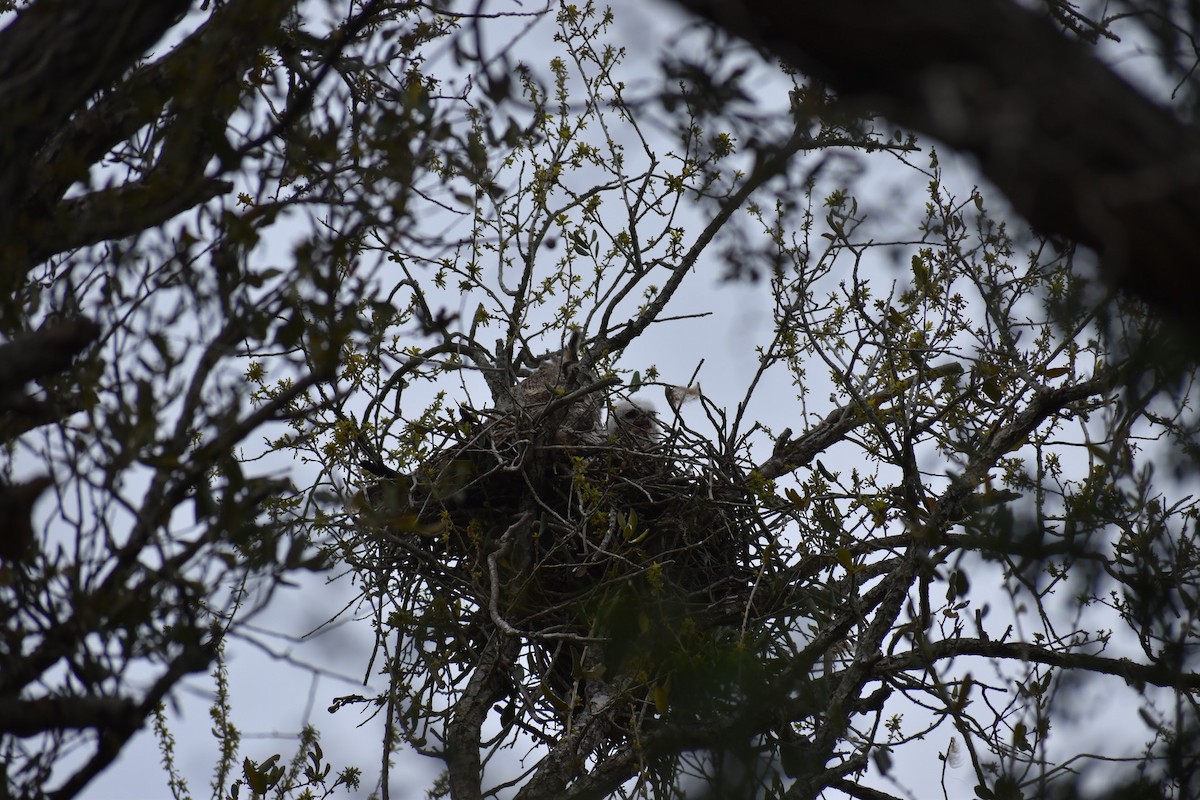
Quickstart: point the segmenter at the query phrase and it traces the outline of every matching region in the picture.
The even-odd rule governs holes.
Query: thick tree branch
[[[18,337],[0,345],[0,385],[10,392],[19,390],[27,382],[55,375],[68,367],[76,355],[95,340],[100,334],[100,327],[85,317],[76,317],[48,323],[39,330]]]
[[[27,8],[0,33],[0,107],[7,110],[0,118],[0,231],[7,231],[18,213],[27,188],[28,172],[39,149],[54,132],[97,91],[113,82],[179,20],[191,4],[190,0],[98,0],[84,4],[67,0],[40,0]]]
[[[506,680],[513,660],[516,640],[497,633],[486,645],[480,662],[474,670],[462,695],[454,705],[450,721],[447,726],[445,756],[451,800],[479,800],[483,797],[480,782],[482,773],[480,739],[483,725],[502,685]]]
[[[923,644],[921,649],[882,658],[873,665],[873,675],[881,678],[910,669],[923,669],[934,661],[961,656],[976,656],[1029,662],[1092,673],[1116,676],[1135,686],[1144,685],[1184,689],[1194,691],[1200,688],[1200,675],[1190,672],[1183,672],[1172,666],[1140,664],[1124,658],[1110,658],[1092,654],[1054,650],[1024,642],[1005,642],[976,638],[972,639],[947,639]]]
[[[222,172],[241,166],[225,137],[229,116],[239,110],[246,91],[241,80],[264,44],[281,38],[281,20],[294,3],[290,0],[232,0],[214,11],[211,18],[168,54],[118,83],[119,70],[84,95],[69,94],[75,105],[61,110],[53,125],[45,124],[38,137],[11,151],[23,159],[12,181],[0,170],[0,232],[8,226],[22,231],[0,250],[0,269],[8,281],[20,280],[27,269],[54,254],[108,239],[120,238],[155,226],[230,189],[230,184],[205,173],[214,157],[223,159]],[[95,162],[125,138],[161,118],[166,120],[157,131],[158,163],[140,180],[60,203],[61,196],[74,182],[85,180]],[[0,60],[0,86],[20,67]],[[109,44],[100,38],[74,44],[79,48],[96,50]],[[83,106],[98,89],[116,85],[93,105]],[[41,0],[29,12],[57,3]],[[23,17],[0,34],[3,38],[17,27]]]
[[[1166,108],[1156,105],[1098,61],[1086,45],[1062,37],[1049,21],[1009,0],[915,0],[776,3],[769,0],[676,0],[682,6],[767,49],[813,77],[828,82],[855,111],[881,114],[897,123],[932,136],[977,159],[981,170],[1040,232],[1066,236],[1100,251],[1109,280],[1173,313],[1195,331],[1200,329],[1193,311],[1193,299],[1200,294],[1200,272],[1193,263],[1200,244],[1200,135]]]
[[[66,200],[58,205],[53,216],[42,225],[31,228],[25,243],[26,251],[21,259],[5,264],[12,271],[23,271],[53,255],[108,240],[125,238],[158,227],[173,217],[222,194],[232,191],[234,185],[228,181],[199,177],[186,183],[173,176],[157,176],[146,182],[107,189]]]
[[[86,696],[62,697],[49,696],[30,700],[8,698],[0,699],[0,732],[25,737],[54,730],[124,726],[129,724],[137,709],[136,703],[126,698]],[[140,725],[139,717],[133,727]]]
[[[52,378],[70,367],[74,358],[100,336],[100,327],[83,316],[48,322],[39,330],[20,335],[0,346],[0,398],[0,442],[8,442],[27,431],[64,418],[81,408],[83,390],[77,385],[71,390],[61,388],[63,382],[56,382],[60,388],[53,391],[51,381],[45,380],[46,396],[36,397],[26,394],[24,389],[27,382]]]

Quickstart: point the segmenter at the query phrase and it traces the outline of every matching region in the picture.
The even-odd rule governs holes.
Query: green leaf
[[[1013,746],[1019,750],[1028,752],[1032,751],[1032,747],[1027,737],[1028,729],[1024,722],[1019,722],[1014,726],[1013,733]]]
[[[302,314],[298,311],[293,311],[292,315],[278,330],[275,337],[275,343],[283,347],[293,347],[298,344],[303,334],[305,326]]]
[[[997,800],[1023,800],[1024,796],[1019,787],[1019,782],[1012,776],[1004,775],[997,779],[993,797]]]
[[[964,596],[969,589],[969,582],[965,574],[962,570],[954,570],[950,575],[948,581],[948,586],[946,592],[946,600],[951,603],[958,598]]]
[[[669,687],[662,684],[657,684],[652,688],[651,693],[655,707],[660,715],[665,715],[668,710]]]
[[[836,552],[836,556],[838,561],[847,571],[851,573],[855,572],[857,568],[854,564],[852,553],[846,547],[839,547]]]

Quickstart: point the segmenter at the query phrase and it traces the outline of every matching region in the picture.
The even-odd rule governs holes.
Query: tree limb
[[[1043,233],[1065,236],[1100,251],[1108,280],[1164,308],[1195,331],[1200,329],[1192,308],[1200,290],[1200,273],[1191,262],[1200,250],[1200,136],[1169,109],[1156,105],[1098,61],[1086,44],[1063,37],[1047,19],[1008,0],[915,0],[776,3],[769,0],[677,0],[679,5],[768,50],[798,69],[833,86],[852,111],[874,113],[936,138],[977,159],[981,171],[1008,197],[1018,212]]]
[[[0,699],[0,731],[20,737],[26,737],[53,730],[111,727],[129,724],[129,719],[137,711],[137,703],[124,698],[88,696],[49,696],[28,700],[9,698]]]
[[[768,480],[776,478],[809,464],[822,452],[841,440],[854,429],[871,421],[871,414],[876,413],[879,406],[897,397],[909,388],[911,381],[906,380],[889,390],[877,393],[868,398],[865,409],[854,403],[839,407],[830,413],[819,423],[796,439],[784,443],[769,459],[758,466],[755,471]],[[931,368],[919,377],[929,380],[961,374],[964,370],[959,363],[950,363]]]
[[[930,662],[960,656],[975,656],[1031,662],[1051,666],[1119,677],[1134,686],[1147,684],[1161,687],[1193,690],[1200,689],[1200,674],[1184,672],[1172,667],[1137,663],[1125,658],[1111,658],[1090,654],[1054,650],[1024,642],[1005,642],[975,638],[959,638],[923,643],[921,649],[882,658],[873,665],[873,675],[883,677],[911,669],[924,669]]]
[[[0,107],[7,109],[0,119],[0,231],[7,231],[19,212],[28,184],[29,170],[38,151],[51,135],[98,90],[112,83],[183,16],[192,3],[188,0],[101,0],[82,4],[66,0],[41,0],[27,7],[0,34]]]
[[[514,646],[519,640],[498,633],[488,641],[479,664],[475,668],[462,695],[454,705],[446,732],[445,759],[452,800],[481,800],[483,795],[480,783],[482,772],[480,740],[482,727],[497,696],[498,689],[506,678],[514,655]]]
[[[76,355],[95,340],[100,334],[99,325],[84,317],[74,317],[46,323],[40,330],[19,336],[0,345],[0,386],[6,387],[8,391],[18,390],[27,382],[51,376],[67,368]]]

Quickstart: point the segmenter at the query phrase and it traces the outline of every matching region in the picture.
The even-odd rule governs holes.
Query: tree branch
[[[0,699],[0,731],[20,737],[26,737],[53,730],[119,727],[130,724],[130,719],[137,711],[137,704],[131,700],[115,697],[77,696],[48,696],[30,700],[10,698]]]
[[[465,690],[454,706],[447,726],[445,758],[452,800],[482,800],[480,741],[482,726],[497,695],[502,678],[508,675],[517,639],[497,633],[487,643],[479,664],[474,668]]]
[[[868,0],[779,3],[768,0],[677,0],[679,5],[776,54],[791,65],[835,88],[852,111],[879,114],[976,157],[981,170],[1038,230],[1070,238],[1100,251],[1108,280],[1168,310],[1195,331],[1200,327],[1192,308],[1200,290],[1200,273],[1190,260],[1200,249],[1200,135],[1166,108],[1156,105],[1098,61],[1086,45],[1061,36],[1047,19],[1008,0],[899,0],[882,4]]]
[[[234,189],[231,182],[198,176],[185,184],[175,176],[156,176],[143,183],[131,184],[103,190],[66,200],[58,205],[51,219],[31,230],[25,244],[26,249],[19,260],[11,260],[4,266],[11,271],[23,271],[53,255],[104,241],[124,238],[158,227],[173,217]]]
[[[94,93],[113,82],[182,17],[192,3],[188,0],[103,0],[81,4],[68,0],[40,0],[25,9],[0,34],[0,106],[8,111],[0,118],[0,232],[6,233],[19,212],[28,186],[29,170],[39,149],[52,135]]]
[[[4,386],[8,392],[18,391],[27,382],[51,376],[67,368],[76,355],[95,340],[100,334],[99,325],[84,317],[74,317],[46,323],[40,330],[25,334],[0,345],[0,386]]]
[[[834,410],[821,422],[798,438],[776,448],[776,452],[766,461],[754,470],[767,479],[777,478],[809,464],[821,453],[844,438],[854,429],[871,421],[871,413],[885,413],[877,411],[878,407],[900,395],[910,387],[912,381],[906,380],[889,390],[877,393],[868,398],[864,408],[855,403],[850,403]],[[950,363],[931,368],[919,377],[925,381],[961,374],[964,370],[959,363]]]
[[[975,656],[1031,662],[1080,671],[1116,676],[1135,686],[1147,684],[1167,688],[1194,690],[1200,689],[1200,674],[1181,671],[1172,667],[1142,664],[1123,658],[1116,659],[1090,654],[1059,651],[1023,642],[1003,642],[985,639],[947,639],[923,644],[921,649],[882,658],[873,665],[873,672],[876,677],[884,677],[909,669],[924,669],[930,662],[961,656]]]

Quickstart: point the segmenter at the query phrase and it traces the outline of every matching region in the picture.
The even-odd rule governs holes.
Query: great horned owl
[[[580,368],[577,359],[572,358],[569,350],[548,358],[530,375],[515,386],[512,395],[515,408],[528,418],[534,418],[547,411],[552,403],[573,391],[588,384],[590,376]],[[588,393],[574,400],[561,409],[561,419],[556,419],[554,427],[572,437],[576,435],[600,430],[600,403],[595,393]]]
[[[608,416],[606,427],[609,441],[633,450],[649,450],[662,438],[662,428],[653,405],[643,400],[620,400],[614,404]]]
[[[534,372],[514,386],[511,391],[513,408],[496,431],[500,440],[529,440],[550,434],[541,441],[561,445],[593,445],[601,434],[601,404],[598,392],[587,392],[567,400],[571,393],[595,383],[596,377],[580,365],[579,334],[574,334],[566,348],[543,361]]]

